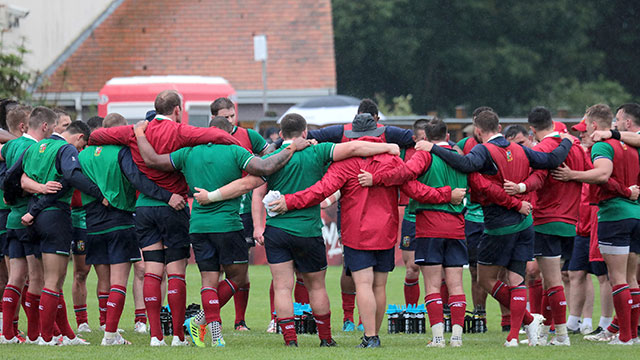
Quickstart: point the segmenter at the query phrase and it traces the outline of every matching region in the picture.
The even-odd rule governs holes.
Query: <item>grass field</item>
[[[417,356],[433,356],[444,359],[511,359],[516,358],[555,359],[628,359],[639,358],[640,346],[626,347],[615,347],[604,344],[595,344],[582,340],[582,336],[571,336],[572,346],[568,348],[536,347],[502,348],[506,335],[500,331],[498,306],[494,300],[488,299],[488,333],[464,335],[464,346],[460,348],[432,349],[426,347],[427,335],[386,334],[386,319],[381,334],[382,347],[377,349],[355,349],[362,333],[354,332],[346,333],[341,331],[342,316],[339,283],[341,267],[330,267],[327,276],[327,286],[331,303],[333,336],[340,346],[335,348],[318,348],[319,341],[316,335],[299,335],[299,348],[285,348],[280,334],[267,334],[265,330],[269,321],[269,301],[268,290],[270,282],[270,274],[267,266],[252,266],[250,270],[251,278],[251,292],[247,314],[247,323],[252,331],[239,333],[233,330],[234,312],[232,301],[222,309],[223,331],[227,346],[223,349],[190,347],[174,348],[149,348],[149,335],[140,335],[133,332],[133,299],[128,296],[120,327],[125,330],[124,337],[134,344],[129,346],[107,347],[99,346],[103,333],[98,328],[97,299],[95,295],[96,279],[93,270],[88,281],[88,297],[89,323],[95,331],[82,336],[91,342],[92,346],[58,347],[53,348],[28,345],[0,345],[0,359],[114,359],[138,359],[145,358],[168,359],[196,359],[202,357],[249,359],[264,359],[303,358],[326,359],[366,357],[373,359],[406,359]],[[389,277],[387,288],[388,303],[403,303],[403,292],[404,268],[397,268]],[[200,278],[195,265],[189,265],[187,272],[188,295],[187,304],[199,302]],[[66,282],[65,289],[69,318],[75,326],[71,298],[70,282]],[[465,288],[470,303],[470,278],[465,270]],[[596,302],[594,313],[594,325],[598,324],[599,306]],[[22,312],[20,329],[26,330],[25,317]],[[165,340],[170,344],[171,336]]]

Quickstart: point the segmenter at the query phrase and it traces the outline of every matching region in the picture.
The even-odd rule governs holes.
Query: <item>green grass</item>
[[[499,330],[499,308],[494,300],[488,299],[488,333],[464,335],[464,346],[460,348],[432,349],[426,348],[427,335],[386,334],[386,319],[381,334],[382,347],[378,349],[355,349],[362,335],[357,332],[346,333],[341,331],[342,312],[339,284],[341,267],[330,267],[327,276],[327,287],[331,301],[333,335],[340,346],[336,348],[318,348],[319,341],[316,335],[299,335],[299,349],[284,348],[281,334],[267,334],[265,330],[269,321],[269,295],[270,273],[267,266],[251,266],[251,292],[247,314],[247,322],[252,331],[240,333],[233,330],[234,312],[232,301],[222,309],[223,331],[227,346],[223,349],[207,348],[149,348],[149,335],[140,335],[133,332],[133,314],[134,310],[130,287],[120,327],[125,329],[124,337],[134,344],[130,346],[106,347],[99,346],[103,334],[98,328],[97,300],[95,295],[96,279],[93,270],[88,281],[88,297],[89,323],[95,331],[82,336],[91,342],[92,346],[58,347],[52,348],[27,345],[0,345],[0,359],[62,358],[103,359],[132,359],[149,358],[194,359],[203,356],[249,359],[313,358],[324,359],[365,357],[376,359],[395,359],[419,356],[435,356],[446,359],[479,359],[548,358],[581,359],[636,358],[640,347],[614,347],[604,344],[595,344],[584,341],[581,336],[571,336],[572,346],[568,348],[539,347],[531,348],[524,346],[506,349],[502,347],[506,335]],[[387,288],[388,303],[403,303],[403,292],[404,268],[397,268],[389,277]],[[187,273],[188,294],[187,303],[199,303],[200,278],[195,265],[189,265]],[[66,281],[65,289],[69,318],[75,326],[71,298],[70,281]],[[465,270],[465,288],[470,303],[470,278]],[[594,313],[594,325],[598,322],[599,306],[596,302]],[[20,328],[26,331],[25,316],[22,312]]]

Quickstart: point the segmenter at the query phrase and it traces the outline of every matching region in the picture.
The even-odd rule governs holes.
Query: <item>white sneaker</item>
[[[607,343],[610,345],[619,345],[628,346],[633,345],[633,341],[631,340],[624,342],[619,339],[619,337],[617,337],[609,342]]]
[[[138,333],[143,334],[147,333],[147,324],[139,321],[137,323],[136,321],[134,328],[134,332]]]
[[[105,337],[103,337],[101,344],[103,346],[124,345],[130,345],[131,343],[123,338],[119,333],[115,333],[115,336],[111,337],[112,338],[107,338],[107,333],[105,333]]]
[[[507,347],[518,347],[518,339],[514,338],[513,339],[505,341],[504,345],[502,346]]]
[[[601,342],[608,342],[612,340],[616,337],[616,334],[614,334],[606,330],[603,331],[597,334],[584,336],[584,340],[590,341]]]
[[[266,331],[268,333],[276,333],[277,331],[277,327],[276,323],[274,319],[271,319],[271,320]]]
[[[78,327],[76,332],[78,333],[87,332],[85,333],[90,333],[91,331],[91,329],[88,323],[81,323]]]
[[[592,326],[587,325],[585,326],[580,328],[580,332],[582,335],[586,335],[591,333],[593,330]]]
[[[634,338],[631,339],[631,340],[634,345],[640,345],[640,338],[638,337]]]
[[[52,338],[49,342],[45,341],[41,338],[40,337],[40,342],[37,343],[37,345],[42,346],[55,346],[59,345],[58,340],[57,342],[56,337],[52,337]]]
[[[6,339],[4,335],[0,335],[0,344],[12,344],[19,343],[19,341],[17,337],[15,336],[8,340],[9,339]]]
[[[171,346],[189,346],[189,341],[188,341],[185,336],[185,339],[181,341],[178,336],[173,336],[173,338]]]
[[[558,346],[570,346],[570,340],[569,336],[565,335],[566,336],[555,336],[549,343],[549,345]]]
[[[30,344],[37,345],[42,341],[43,341],[41,336],[37,336],[39,337],[35,340],[29,340],[31,339],[27,336],[25,340],[25,344]]]
[[[85,345],[89,345],[91,344],[87,341],[77,336],[76,335],[73,339],[69,339],[67,336],[63,336],[62,343],[61,345],[66,346]]]
[[[529,341],[529,346],[537,346],[538,344],[539,336],[541,327],[545,319],[541,314],[532,314],[533,318],[532,322],[524,327]]]
[[[444,338],[445,337],[434,337],[427,345],[427,347],[442,348],[443,348],[446,346],[446,342]]]
[[[159,340],[159,339],[155,337],[151,337],[150,344],[150,346],[167,346],[167,345],[164,340],[165,339]]]
[[[101,325],[100,328],[104,333],[106,329],[106,325]],[[125,332],[125,330],[120,328],[119,329],[118,327],[117,332],[121,333]]]
[[[450,346],[453,347],[462,347],[462,337],[458,336],[452,336],[450,339]]]

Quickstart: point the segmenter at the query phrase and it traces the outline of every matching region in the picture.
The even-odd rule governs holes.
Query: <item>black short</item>
[[[189,207],[185,207],[182,211],[177,211],[168,206],[156,206],[152,207],[136,207],[135,224],[139,247],[142,249],[156,243],[161,242],[165,247],[176,249],[185,248],[189,246]]]
[[[570,259],[573,242],[573,237],[566,237],[535,232],[534,251],[534,257],[560,257],[565,260]]]
[[[140,252],[137,244],[135,232],[133,228],[128,228],[100,234],[94,234],[88,235],[86,246],[86,263],[93,265],[107,265],[138,261],[141,260]]]
[[[402,222],[401,233],[401,239],[399,247],[401,250],[410,251],[415,251],[416,249],[415,241],[416,227],[416,223],[405,219],[404,218]]]
[[[72,245],[71,249],[73,255],[87,255],[87,230],[85,229],[73,227],[73,232]]]
[[[533,259],[533,250],[534,234],[533,225],[517,233],[502,235],[490,235],[488,234],[481,239],[478,249],[478,264],[487,265],[494,265],[507,267],[514,262],[526,262]]]
[[[601,254],[628,254],[629,252],[640,253],[640,220],[636,219],[623,219],[625,220],[598,222],[598,242]]]
[[[389,272],[393,270],[395,266],[395,248],[384,250],[360,250],[351,248],[347,246],[343,246],[345,268],[352,272],[353,272],[372,267],[374,272]]]
[[[255,241],[253,237],[253,233],[254,229],[253,225],[252,214],[250,213],[246,213],[244,214],[240,214],[243,226],[243,233],[245,240],[247,243],[249,247],[255,247]]]
[[[468,255],[465,240],[455,239],[433,238],[416,238],[415,264],[422,266],[437,265],[441,265],[444,267],[462,267],[468,263]]]
[[[7,240],[7,230],[6,226],[8,214],[10,213],[10,210],[0,210],[0,232],[2,232],[0,235],[0,257],[3,257],[4,255],[8,255]]]
[[[478,247],[481,240],[486,236],[484,233],[484,223],[465,220],[465,236],[467,243],[468,258],[469,266],[476,267],[477,265],[478,251]]]
[[[216,233],[194,233],[190,234],[191,242],[195,257],[196,262],[201,266],[201,271],[215,271],[210,269],[219,269],[220,265],[228,265],[233,264],[248,263],[248,247],[243,235],[242,231],[232,231],[234,232]],[[202,265],[207,264],[206,270]]]
[[[608,275],[608,270],[605,262],[603,261],[591,261],[590,264],[590,272],[596,276]]]
[[[40,243],[40,249],[42,253],[64,255],[69,255],[71,247],[73,230],[71,220],[70,211],[56,209],[54,210],[42,211],[35,219],[33,225],[29,227],[31,235],[35,241]]]
[[[264,242],[267,259],[270,264],[276,264],[289,261],[293,261],[295,269],[303,273],[311,273],[320,271],[327,268],[326,250],[323,237],[300,237],[292,235],[276,227],[266,226],[264,234]]]
[[[32,239],[29,231],[26,229],[8,229],[7,234],[7,251],[4,255],[8,255],[10,259],[24,258],[27,256],[34,255],[38,258],[41,258],[40,244]]]

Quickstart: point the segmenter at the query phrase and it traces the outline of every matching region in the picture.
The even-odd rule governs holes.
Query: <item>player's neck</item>
[[[549,129],[536,131],[536,138],[538,141],[542,141],[546,136],[554,132],[555,130],[553,128]]]
[[[488,132],[482,134],[481,139],[483,143],[487,143],[491,138],[499,134],[498,132]]]
[[[32,137],[38,141],[41,141],[43,138],[44,140],[44,134],[41,133],[37,131],[32,131],[30,130],[26,132],[26,134]]]

